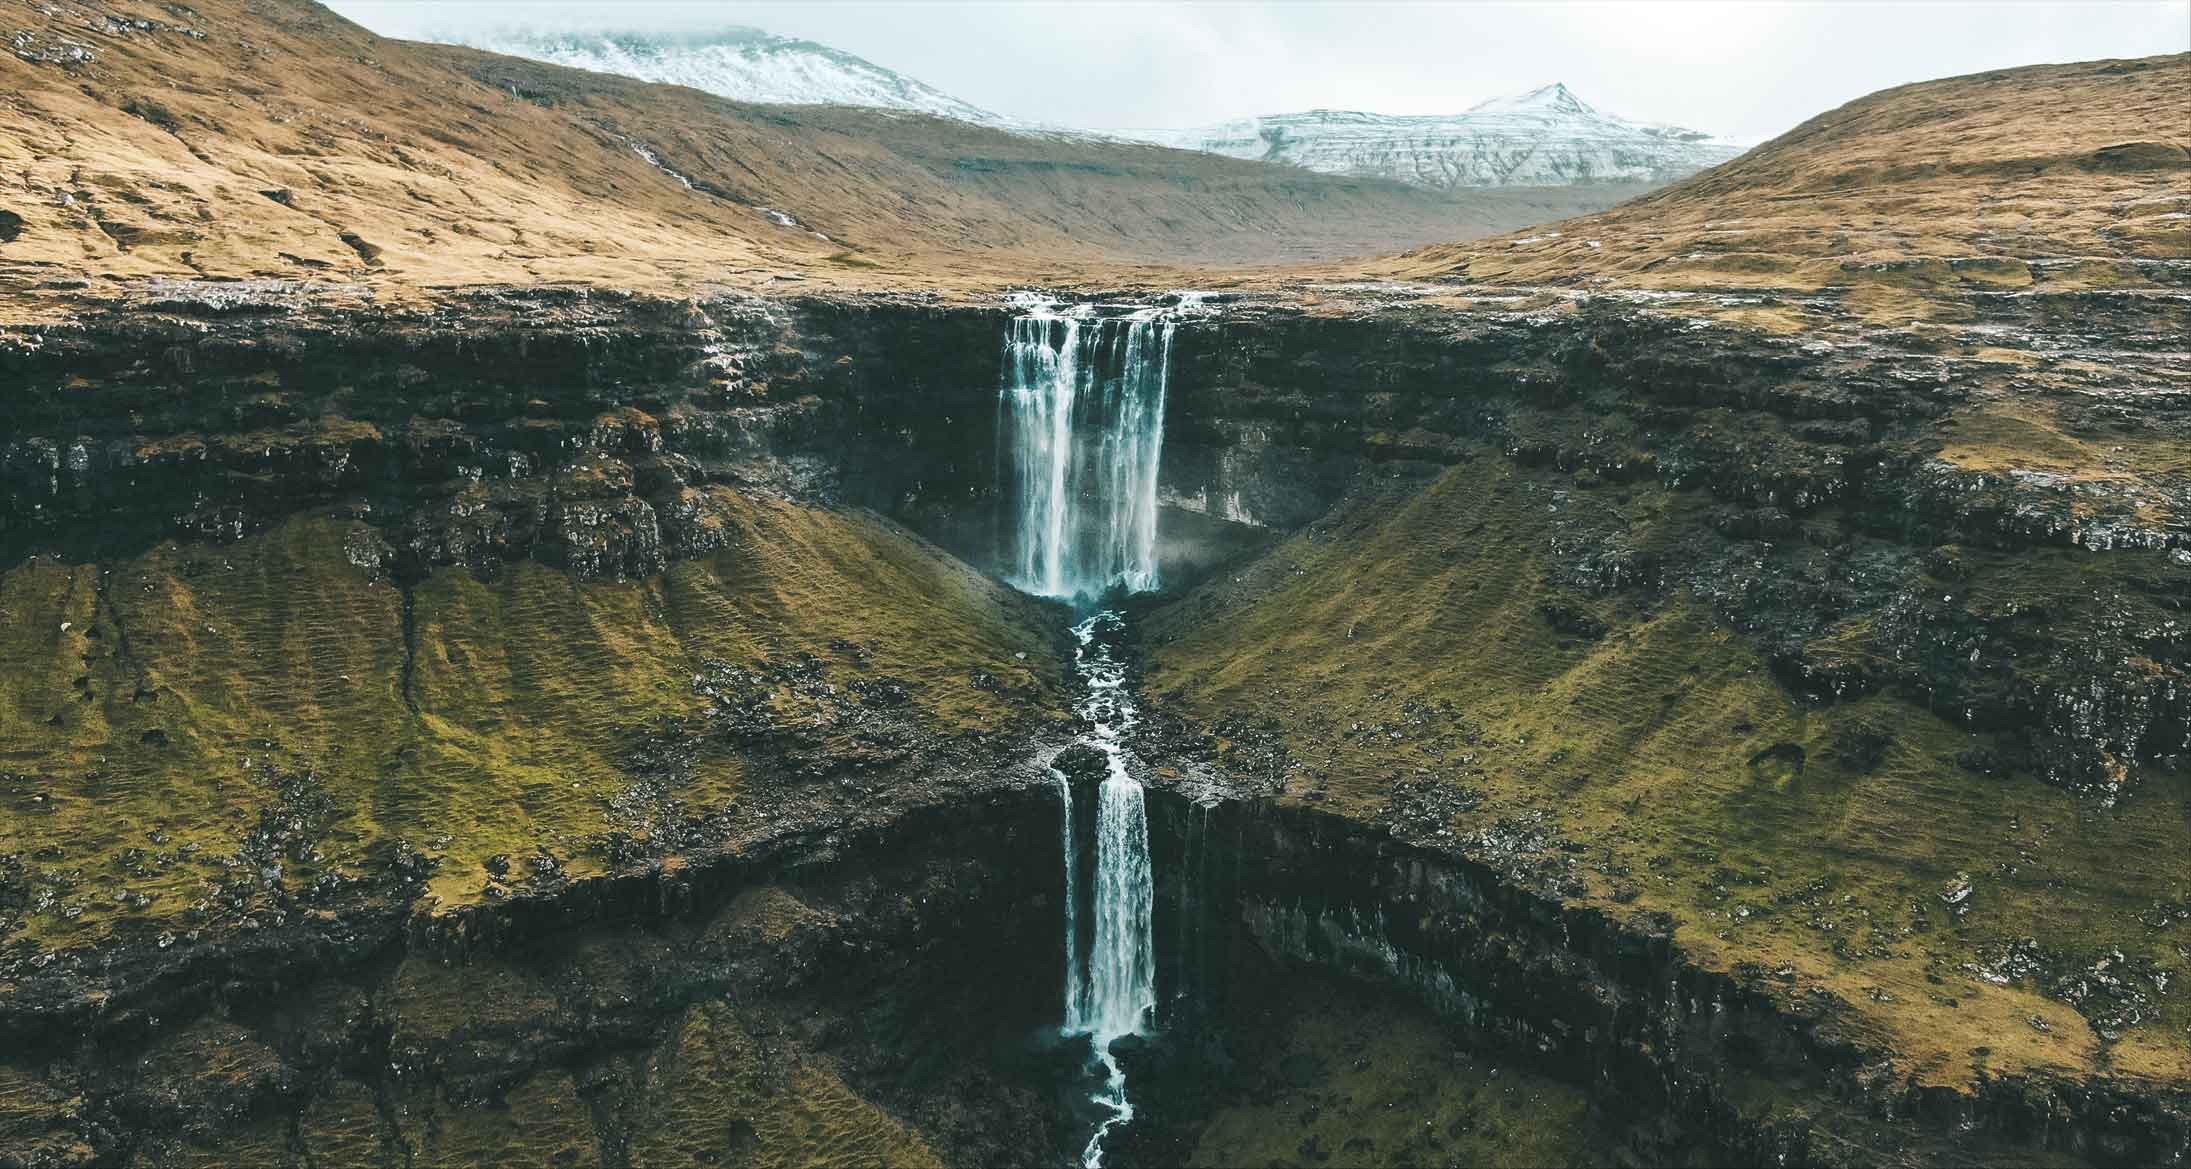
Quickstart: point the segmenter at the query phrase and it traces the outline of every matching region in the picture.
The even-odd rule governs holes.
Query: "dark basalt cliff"
[[[703,304],[575,290],[480,292],[426,309],[389,308],[310,294],[293,285],[213,286],[156,295],[68,325],[13,332],[7,347],[9,441],[0,452],[8,498],[5,553],[130,554],[169,536],[232,540],[301,510],[344,501],[369,516],[407,572],[535,558],[590,577],[643,575],[709,547],[685,489],[712,483],[894,506],[923,482],[987,482],[990,452],[978,443],[911,444],[911,427],[936,438],[937,408],[991,403],[998,314],[946,315],[730,296]]]
[[[1285,856],[1245,882],[1288,890],[1234,899],[1265,949],[1405,985],[1468,1026],[1489,1002],[1511,1046],[1648,1095],[1703,1128],[1741,1114],[1734,1160],[1990,1160],[2022,1147],[2101,1162],[2182,1159],[2187,1018],[2170,988],[2191,953],[2183,902],[2191,563],[2182,457],[2191,428],[2180,352],[2187,300],[2169,291],[1974,300],[1958,325],[1886,330],[1855,319],[1792,337],[1728,327],[1617,295],[1470,314],[1404,302],[1469,295],[1418,286],[1375,315],[1241,304],[1184,332],[1167,484],[1174,502],[1294,531],[1143,616],[1147,689],[1173,722],[1142,752],[1187,778],[1263,793],[1282,822],[1211,852]],[[1823,1091],[1842,1106],[1752,1107],[1748,1076]],[[1413,845],[1326,870],[1311,861],[1362,846],[1365,823]],[[1541,898],[1479,937],[1486,899]],[[1539,961],[1512,939],[1559,937]],[[1495,896],[1465,874],[1475,864],[1497,873]]]
[[[668,300],[548,290],[474,292],[423,309],[236,284],[174,288],[67,325],[0,333],[0,592],[10,627],[0,878],[0,1157],[34,1165],[264,1154],[269,1162],[453,1157],[494,1124],[525,1131],[540,1157],[635,1164],[736,1148],[994,1164],[1055,1157],[1072,1142],[1042,1085],[1059,1057],[1020,1049],[1057,989],[1057,807],[1037,758],[1064,739],[1059,613],[978,576],[997,553],[999,311],[892,297]],[[1667,622],[1766,671],[1741,683],[1775,709],[1743,773],[1769,799],[1839,806],[1817,775],[1898,775],[1948,801],[1988,783],[2084,823],[2077,844],[2149,860],[2173,832],[2191,740],[2191,492],[2180,473],[2191,413],[2175,338],[2191,327],[2183,295],[2098,293],[2024,306],[1976,301],[1968,335],[1858,328],[1794,338],[1691,322],[1618,297],[1447,310],[1374,300],[1313,310],[1246,297],[1182,318],[1175,345],[1162,479],[1173,593],[1144,615],[1163,921],[1175,1030],[1226,1040],[1215,1004],[1269,965],[1307,964],[1404,989],[1481,1047],[1617,1102],[1633,1155],[1797,1161],[1948,1160],[2039,1148],[2117,1164],[2186,1157],[2183,1081],[2162,1063],[2109,1070],[2106,1055],[2182,1039],[2187,1018],[2163,976],[2189,961],[2180,870],[2090,897],[2099,930],[2157,911],[2114,967],[2142,980],[2125,992],[2060,989],[2092,957],[2041,938],[2013,982],[2116,1038],[1953,1086],[1953,1071],[1905,1066],[1900,1017],[1809,980],[1841,938],[1714,946],[1694,933],[1751,875],[1695,822],[1667,830],[1720,891],[1692,913],[1627,868],[1619,824],[1562,823],[1498,785],[1525,711],[1405,705],[1409,664],[1362,667],[1347,648],[1450,634],[1496,586],[1384,584],[1374,552],[1393,541],[1531,584],[1511,653],[1575,663]],[[1638,727],[1676,726],[1715,699],[1673,666],[1645,692],[1577,690],[1575,709]],[[1278,686],[1246,704],[1225,671],[1306,672],[1324,650],[1355,673],[1323,677],[1321,712]],[[1811,856],[1794,856],[1739,897],[1828,913]],[[1252,621],[1299,581],[1360,607],[1343,621],[1301,611],[1281,643]],[[2118,450],[2137,475],[2018,470],[2045,444]],[[1127,1159],[1165,1160],[1185,1104],[1159,1107]],[[2079,857],[2038,843],[2027,864],[2059,883]],[[1153,1077],[1196,1066],[1185,1046],[1138,1055]],[[784,1099],[820,1110],[804,1137],[774,1128]],[[1981,914],[2016,885],[2008,873],[1979,872]],[[1954,933],[1955,954],[1994,963],[1993,937]],[[1931,910],[1965,928],[1951,889]],[[1919,802],[1878,815],[1922,824]]]
[[[1148,1163],[1166,1162],[1163,1137],[1170,1124],[1187,1128],[1226,1071],[1194,1037],[1239,1041],[1226,1029],[1229,1000],[1258,995],[1257,984],[1312,970],[1332,970],[1420,1001],[1476,1051],[1600,1093],[1597,1107],[1619,1122],[1619,1149],[1637,1163],[1842,1164],[1992,1163],[2036,1154],[2100,1164],[2174,1164],[2191,1143],[2191,1099],[2180,1092],[2155,1094],[2133,1081],[2004,1074],[1964,1091],[1913,1084],[1869,1038],[1859,1013],[1825,995],[1791,1002],[1768,972],[1702,970],[1682,952],[1667,918],[1647,913],[1610,914],[1572,906],[1430,840],[1376,833],[1327,812],[1171,790],[1154,803],[1157,870],[1164,873],[1158,935],[1179,938],[1163,972],[1177,1037],[1144,1057],[1152,1077],[1149,1134],[1131,1147]]]
[[[651,876],[537,890],[440,921],[359,921],[346,945],[306,945],[303,931],[234,951],[81,1028],[16,1035],[0,1079],[0,1157],[12,1164],[389,1164],[524,1160],[540,1164],[709,1163],[725,1156],[875,1160],[906,1164],[1005,1164],[1057,1159],[1069,1140],[1042,1084],[1049,1068],[1041,1053],[994,1059],[1048,1019],[1062,958],[1055,922],[1054,806],[1048,800],[1010,794],[965,799],[874,828],[803,840],[772,855]]]

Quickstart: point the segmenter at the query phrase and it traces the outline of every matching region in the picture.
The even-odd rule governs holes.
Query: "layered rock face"
[[[945,472],[903,456],[902,416],[948,426],[927,396],[861,361],[892,338],[853,307],[488,294],[444,314],[383,315],[357,305],[277,300],[292,290],[225,290],[206,299],[135,306],[117,318],[13,334],[6,470],[9,780],[4,913],[15,1007],[57,1025],[234,937],[437,903],[443,910],[706,854],[737,854],[799,833],[1040,778],[1029,753],[1054,718],[1055,636],[1043,611],[859,502],[916,513],[924,485],[960,475],[950,450],[929,447]],[[994,350],[969,349],[968,397],[993,396]],[[910,366],[950,384],[962,371],[932,363]]]
[[[1979,321],[1963,340],[1871,330],[1793,341],[1654,315],[1610,295],[1552,321],[1531,312],[1305,317],[1243,304],[1226,321],[1184,331],[1165,490],[1176,507],[1286,531],[1322,516],[1371,466],[1402,477],[1489,458],[1545,472],[1553,575],[1579,598],[1695,596],[1758,642],[1785,686],[1822,704],[1886,690],[1975,728],[2018,738],[2017,764],[2072,790],[2120,794],[2146,769],[2171,770],[2191,749],[2181,616],[2171,599],[2191,575],[2191,487],[2141,457],[2191,436],[2191,410],[2168,339],[2191,325],[2180,296],[2075,294],[2050,300],[2050,312],[2078,314],[2109,333],[2112,368],[2094,370],[2070,337]],[[1692,516],[1648,534],[1612,498],[1661,491],[1694,503]],[[2050,398],[2045,408],[1996,412],[2002,395]],[[2023,468],[2089,455],[2098,465]]]
[[[706,522],[692,489],[717,484],[893,504],[906,485],[937,476],[904,459],[953,459],[948,443],[906,451],[895,412],[931,422],[938,401],[988,404],[995,378],[994,340],[981,320],[968,320],[963,337],[907,338],[860,325],[860,308],[731,297],[706,302],[549,292],[482,293],[425,311],[383,310],[373,304],[275,283],[159,293],[80,323],[16,331],[7,358],[25,391],[9,404],[13,427],[0,457],[11,499],[4,537],[14,559],[34,550],[133,551],[164,537],[235,538],[303,508],[355,499],[377,527],[401,519],[372,557],[422,570],[532,559],[569,568],[584,578],[638,577],[719,545],[723,530]],[[901,458],[866,460],[896,442]]]
[[[1654,315],[1648,302],[1427,310],[1384,288],[1342,312],[1237,297],[1177,334],[1162,478],[1167,579],[1187,590],[1142,617],[1158,790],[1216,794],[1278,809],[1197,814],[1159,797],[1160,938],[1182,1035],[1256,963],[1306,964],[1415,994],[1483,1048],[1578,1087],[1651,1074],[1672,1133],[1609,1140],[1651,1154],[1826,1156],[1830,1137],[1880,1129],[1924,1156],[2042,1145],[2105,1160],[2167,1157],[2180,1030],[2181,499],[2164,477],[2000,473],[1985,462],[2053,443],[2165,447],[2184,425],[2165,373],[2182,306],[2168,297],[2090,296],[2055,310],[2108,321],[2111,372],[2093,375],[2075,346],[1972,357],[1953,339],[1859,329],[1825,346]],[[693,300],[486,292],[433,313],[291,299],[285,288],[169,294],[81,325],[12,334],[7,488],[9,1029],[29,1056],[8,1066],[24,1122],[54,1158],[122,1149],[179,1155],[245,1131],[315,1150],[318,1111],[430,1091],[328,1071],[367,1049],[297,1061],[289,1023],[259,1023],[228,1006],[266,977],[320,995],[381,968],[392,946],[533,977],[530,950],[643,901],[689,924],[688,884],[736,895],[759,865],[831,860],[860,875],[926,816],[993,800],[1047,829],[1015,831],[1012,864],[1057,873],[1049,780],[1036,765],[1058,724],[1059,622],[903,527],[994,565],[1003,313],[891,299]],[[780,987],[825,977],[832,960],[694,1022],[683,991],[647,1002],[622,1038],[515,1039],[475,1073],[423,1072],[443,1103],[372,1104],[384,1152],[472,1131],[483,1103],[593,1117],[570,1146],[637,1161],[630,1079],[707,1063],[768,1030]],[[878,1049],[800,1037],[770,1066],[846,1109],[920,1123],[845,1122],[871,1142],[1008,1161],[1060,1136],[1026,1101],[1048,1067],[962,1055],[995,1087],[973,1114],[854,1082]],[[145,1111],[112,1076],[142,1053],[240,1026],[228,1046],[276,1053],[212,1112]],[[1041,900],[953,911],[1051,947],[1056,905]],[[2004,386],[2050,386],[2057,409],[1999,431]],[[892,962],[939,963],[959,943],[876,940]],[[899,910],[856,899],[830,929],[881,929]],[[1307,895],[1317,872],[1387,873],[1351,892]],[[1052,958],[1027,959],[1030,1002],[1053,992]],[[424,991],[373,1016],[400,1034]],[[654,1050],[605,1074],[590,1053]],[[796,1001],[855,1011],[855,988]],[[129,1037],[65,1056],[64,1037]],[[2076,1124],[2047,1131],[2033,1117],[2067,1109]]]
[[[6,820],[0,836],[1,1155],[11,1164],[478,1162],[670,1163],[728,1156],[1026,1164],[1062,1147],[1044,1065],[992,1062],[1053,1004],[1055,831],[1039,758],[1057,720],[1057,631],[1049,614],[861,502],[919,515],[931,485],[981,479],[995,385],[995,317],[974,313],[912,338],[862,305],[486,292],[431,312],[400,312],[248,285],[160,298],[73,326],[10,333],[6,470]],[[909,444],[910,419],[942,438],[953,392],[984,406],[972,454]]]
[[[1046,1021],[1061,960],[1047,905],[1055,904],[1052,809],[1047,800],[971,798],[880,830],[858,831],[703,870],[533,890],[449,920],[354,922],[350,941],[290,952],[248,943],[71,1032],[23,1032],[9,1013],[10,1057],[0,1068],[0,1156],[10,1164],[476,1164],[493,1163],[693,1165],[735,1157],[754,1163],[1024,1164],[1057,1159],[1070,1137],[1046,1092],[1050,1071],[1042,1054],[997,1058]]]
[[[1681,974],[1576,973],[1585,986],[1687,986],[1669,1020],[1717,1019],[1710,1074],[1778,1065],[1831,1084],[1858,1112],[1798,1111],[1836,1136],[1797,1138],[1799,1161],[1883,1118],[1932,1118],[1889,1142],[1916,1158],[1996,1155],[1936,1144],[1961,1117],[1991,1138],[2045,1145],[2050,1116],[2080,1115],[2051,1154],[2123,1161],[2179,1158],[2188,1017],[2172,990],[2191,951],[2181,906],[2186,598],[2191,592],[2182,477],[2171,455],[2187,434],[2180,362],[2164,339],[2182,330],[2180,297],[2144,291],[1965,303],[1972,328],[1878,330],[1856,319],[1790,340],[1651,309],[1648,297],[1523,298],[1456,314],[1469,289],[1383,286],[1375,317],[1233,304],[1223,326],[1181,334],[1178,460],[1166,472],[1171,499],[1293,532],[1145,616],[1146,688],[1178,722],[1143,749],[1179,772],[1181,784],[1253,789],[1313,822],[1372,823],[1434,856],[1479,863],[1566,913],[1600,913],[1626,939],[1661,932]],[[1306,886],[1241,911],[1266,948],[1402,984],[1461,1020],[1552,986],[1551,966],[1502,988],[1473,941],[1437,960],[1399,935],[1482,913],[1482,891],[1407,869],[1389,894],[1332,905]],[[1546,1053],[1571,1048],[1585,999],[1528,1014]],[[2071,306],[2107,340],[2057,333],[2045,322]],[[1745,1038],[1738,992],[1778,1038]],[[1744,1131],[1779,1131],[1790,1112],[1753,1109]],[[1568,921],[1561,961],[1576,960],[1592,927]],[[1300,866],[1323,850],[1297,841],[1265,845]],[[1656,1037],[1654,1061],[1682,1045]]]
[[[1230,1096],[1231,1054],[1251,1049],[1276,985],[1330,971],[1423,1005],[1478,1058],[1517,1073],[1593,1089],[1586,1128],[1601,1145],[1577,1158],[1601,1162],[1865,1165],[1885,1155],[1906,1163],[1994,1163],[2022,1158],[2097,1164],[2165,1163],[2180,1158],[2191,1133],[2191,1102],[2181,1092],[2154,1093],[2134,1080],[2065,1080],[2007,1073],[1961,1091],[1911,1083],[1878,1058],[1860,1011],[1821,995],[1790,1003],[1763,971],[1701,969],[1665,916],[1603,913],[1539,894],[1494,863],[1487,868],[1409,830],[1383,834],[1315,808],[1212,799],[1162,791],[1151,806],[1162,886],[1158,929],[1179,939],[1161,972],[1169,1027],[1135,1070],[1158,1078],[1139,1150],[1159,1154]],[[1436,1130],[1404,1134],[1417,1161],[1445,1154]]]

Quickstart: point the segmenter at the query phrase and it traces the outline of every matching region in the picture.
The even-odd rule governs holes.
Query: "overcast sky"
[[[1584,100],[1633,119],[1671,122],[1751,140],[1768,138],[1823,110],[1890,85],[2009,66],[2191,50],[2191,0],[2074,0],[2070,2],[1650,3],[1641,0],[1499,3],[1020,2],[644,0],[332,0],[332,8],[385,35],[420,38],[495,27],[695,30],[741,24],[827,43],[1004,115],[1078,128],[1172,127],[1320,107],[1414,114],[1457,112],[1480,100],[1562,80]]]

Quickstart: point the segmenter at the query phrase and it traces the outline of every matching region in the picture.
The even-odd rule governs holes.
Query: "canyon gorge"
[[[1638,200],[1536,228],[1509,204],[1122,143],[1052,142],[911,114],[763,106],[369,34],[307,3],[19,7],[0,230],[0,1165],[2184,1164],[2191,1148],[2191,155],[2181,128],[2191,57],[2038,66],[1886,90]],[[360,130],[350,90],[381,97],[388,119]]]

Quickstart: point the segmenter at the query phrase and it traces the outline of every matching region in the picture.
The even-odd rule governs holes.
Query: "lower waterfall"
[[[1129,773],[1122,737],[1136,724],[1138,713],[1126,684],[1126,668],[1112,647],[1123,632],[1119,614],[1103,610],[1075,626],[1077,672],[1084,691],[1075,710],[1093,726],[1078,742],[1102,752],[1107,766],[1097,797],[1092,933],[1084,975],[1079,968],[1077,908],[1084,896],[1072,836],[1072,794],[1064,773],[1058,773],[1064,804],[1067,962],[1064,1032],[1089,1035],[1105,1078],[1096,1100],[1110,1110],[1085,1147],[1081,1161],[1087,1169],[1100,1167],[1104,1139],[1112,1129],[1131,1120],[1135,1112],[1126,1094],[1124,1071],[1109,1047],[1115,1039],[1142,1031],[1156,1002],[1153,927],[1153,890],[1145,799],[1142,785]]]

